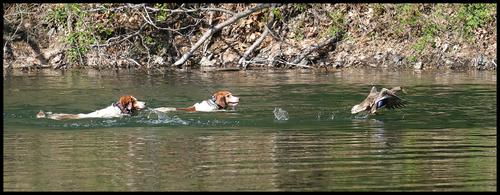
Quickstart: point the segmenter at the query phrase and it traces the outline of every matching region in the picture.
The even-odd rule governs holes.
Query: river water
[[[3,186],[5,191],[233,191],[494,191],[497,186],[497,92],[496,73],[482,72],[459,73],[441,72],[412,72],[347,70],[340,72],[278,71],[216,72],[168,72],[160,74],[148,74],[130,71],[110,72],[85,71],[20,74],[4,74],[3,135]],[[212,93],[223,88],[240,97],[240,104],[235,111],[208,113],[173,112],[161,114],[146,109],[136,116],[122,118],[66,120],[36,119],[35,115],[39,110],[67,113],[88,113],[110,105],[121,95],[130,94],[147,103],[148,107],[187,107],[210,97]],[[366,117],[351,116],[350,108],[364,99],[373,86],[389,88],[400,85],[407,91],[399,96],[409,103],[403,110],[381,110],[378,115]]]

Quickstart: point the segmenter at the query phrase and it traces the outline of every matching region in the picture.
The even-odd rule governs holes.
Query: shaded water
[[[171,73],[160,75],[122,72],[118,73],[70,72],[58,75],[4,75],[3,142],[4,190],[73,190],[130,191],[196,190],[333,191],[398,191],[402,190],[423,191],[496,191],[496,142],[497,130],[496,73],[434,73],[392,72],[378,73],[350,70],[337,73],[279,72]],[[35,115],[39,110],[69,113],[86,113],[108,106],[121,95],[130,94],[148,103],[149,107],[186,107],[210,97],[213,92],[220,89],[228,89],[241,98],[239,108],[230,112],[202,113],[175,112],[159,114],[146,110],[134,117],[107,119],[89,119],[56,121],[48,119],[36,119]],[[350,108],[364,99],[373,85],[380,87],[404,86],[407,93],[400,96],[409,102],[405,109],[392,111],[383,110],[379,115],[362,119],[350,115]],[[275,111],[287,112],[286,121],[275,116]]]

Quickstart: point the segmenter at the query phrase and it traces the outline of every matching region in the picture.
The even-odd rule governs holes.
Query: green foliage
[[[471,39],[475,30],[483,25],[488,23],[493,20],[496,14],[496,4],[483,4],[480,3],[476,4],[462,4],[457,14],[456,20],[458,24],[463,30],[463,35]]]
[[[416,37],[417,39],[411,47],[415,52],[420,53],[432,43],[434,43],[433,39],[434,40],[441,30],[447,27],[442,25],[441,26],[434,22],[432,17],[443,16],[441,8],[435,13],[431,11],[431,12],[426,13],[430,15],[425,15],[422,11],[423,6],[420,4],[398,4],[395,8],[395,22],[391,28],[398,39],[399,38],[403,38]]]
[[[423,33],[422,35],[412,47],[416,52],[420,53],[427,47],[429,43],[434,43],[433,41],[439,30],[437,25],[431,22],[428,22],[423,29]],[[435,45],[432,45],[432,47],[435,47]]]
[[[438,4],[433,7],[434,10],[431,16],[435,18],[445,19],[447,21],[449,19],[449,15],[444,13],[445,8],[446,10],[446,5],[442,4]]]
[[[304,33],[302,32],[296,32],[294,38],[296,41],[302,41],[304,38]],[[298,29],[297,31],[299,31]]]
[[[58,7],[54,10],[49,10],[47,15],[46,17],[46,21],[50,23],[60,24],[61,25],[65,25],[67,21],[68,14],[64,6],[60,6],[62,7]]]
[[[303,29],[304,29],[305,24],[303,19],[299,21],[296,28],[293,30],[294,34],[294,40],[299,41],[303,40],[305,38]]]
[[[395,17],[396,21],[397,25],[398,24],[396,28],[400,29],[400,32],[404,34],[406,32],[402,29],[407,29],[418,28],[421,20],[420,15],[421,17],[421,12],[419,11],[418,6],[417,4],[398,4],[395,9],[396,13]],[[403,34],[398,34],[401,35]]]
[[[282,21],[283,19],[282,13],[281,12],[279,8],[273,8],[272,11],[274,15],[277,20]]]
[[[304,3],[299,3],[297,4],[292,4],[292,6],[293,8],[301,13],[305,12],[308,8],[308,5]]]
[[[343,13],[339,11],[333,11],[335,12],[330,12],[329,15],[331,19],[332,23],[328,28],[327,31],[328,36],[334,36],[339,32],[344,31],[345,26],[344,21],[344,17],[345,17]]]
[[[100,27],[88,25],[86,25],[84,20],[87,16],[86,13],[81,10],[81,4],[65,4],[63,8],[58,8],[53,16],[60,16],[60,18],[54,21],[60,23],[62,22],[64,24],[59,24],[64,26],[67,20],[68,16],[71,15],[74,20],[74,26],[72,31],[67,35],[66,41],[71,47],[68,51],[68,59],[72,62],[76,62],[87,53],[91,44],[94,43],[94,38],[91,33]],[[101,29],[105,31],[107,29]],[[61,17],[65,16],[64,19]]]
[[[168,13],[167,8],[168,10],[168,4],[164,3],[160,4],[155,4],[154,7],[160,10],[156,15],[156,20],[162,22],[162,21],[166,21],[167,17],[168,17]]]
[[[85,30],[79,31],[75,30],[68,35],[67,39],[67,43],[73,46],[68,51],[68,56],[70,61],[73,62],[77,62],[80,57],[80,56],[84,56],[88,51],[91,44],[94,43],[93,37],[90,30]],[[76,24],[78,28],[81,22],[79,20]]]
[[[155,42],[154,38],[150,36],[146,36],[145,39],[145,43],[149,45],[154,45],[155,43]]]
[[[439,30],[438,25],[430,21],[424,26],[423,31],[423,36],[429,36],[434,37],[432,36],[436,35]]]
[[[378,4],[372,4],[374,12],[374,15],[377,16],[383,15],[386,11],[385,12],[385,8],[382,4],[376,3]]]
[[[408,59],[409,61],[410,62],[417,62],[417,59],[415,55],[411,55],[411,57],[410,55]]]
[[[96,24],[95,29],[98,33],[103,34],[106,36],[104,37],[108,37],[112,35],[114,31],[112,28],[108,28],[106,27],[102,24]]]
[[[421,37],[421,38],[417,40],[417,41],[412,47],[416,52],[421,53],[423,50],[427,45],[430,40],[429,41],[429,37]]]

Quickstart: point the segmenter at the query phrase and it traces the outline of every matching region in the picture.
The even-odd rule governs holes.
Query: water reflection
[[[424,73],[391,73],[345,72],[331,73],[291,72],[253,72],[168,74],[164,75],[128,75],[120,72],[109,78],[98,73],[74,73],[53,77],[4,76],[4,190],[9,191],[18,190],[135,191],[193,190],[214,191],[242,190],[291,191],[367,191],[371,190],[392,191],[408,190],[419,191],[492,191],[496,189],[496,116],[491,114],[496,112],[496,79],[483,75],[445,75],[449,79],[433,77]],[[108,105],[121,93],[131,93],[147,101],[148,105],[169,106],[189,105],[207,97],[214,89],[230,89],[244,100],[235,112],[199,113],[174,112],[165,114],[146,111],[135,117],[65,121],[37,120],[33,115],[40,109],[78,113]],[[350,115],[350,107],[365,96],[372,83],[378,86],[407,85],[405,99],[410,102],[406,108],[398,111],[386,110],[376,115],[361,118]],[[289,119],[277,121],[273,111],[276,107],[287,111]],[[128,88],[115,86],[120,82]]]

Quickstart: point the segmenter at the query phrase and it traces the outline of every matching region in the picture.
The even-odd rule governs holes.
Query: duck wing
[[[392,109],[405,107],[405,102],[395,94],[396,91],[401,90],[399,87],[396,89],[394,88],[390,90],[383,88],[378,95],[377,99],[375,100],[375,104],[377,109],[384,107],[389,108],[387,109]]]

